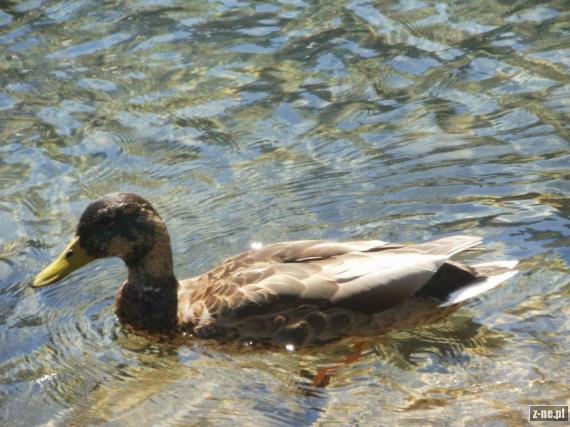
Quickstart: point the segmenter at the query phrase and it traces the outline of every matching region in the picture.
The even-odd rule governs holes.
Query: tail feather
[[[490,290],[517,274],[518,271],[514,269],[519,261],[497,261],[472,265],[472,266],[482,278],[466,286],[460,288],[451,293],[439,307],[445,307],[463,302],[467,300]]]
[[[436,255],[445,255],[450,257],[465,250],[477,245],[482,241],[482,237],[462,235],[457,235],[443,238],[421,244],[410,246],[406,246],[401,250],[409,251],[411,250],[415,252]]]
[[[496,261],[483,263],[472,265],[473,269],[474,267],[478,273],[485,276],[489,276],[498,274],[505,271],[512,271],[517,265],[519,261],[513,260],[508,261]]]

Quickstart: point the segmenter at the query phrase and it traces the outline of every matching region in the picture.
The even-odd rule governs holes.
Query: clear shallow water
[[[6,425],[235,425],[347,425],[416,424],[523,425],[529,403],[565,403],[570,397],[569,169],[570,30],[567,1],[517,3],[493,1],[467,3],[338,1],[334,2],[162,1],[0,1],[0,419]],[[177,276],[189,277],[248,247],[250,243],[309,238],[419,241],[452,233],[472,233],[485,237],[486,249],[472,256],[482,260],[521,258],[521,273],[506,286],[471,303],[439,326],[379,338],[363,358],[337,372],[326,389],[312,390],[309,383],[319,368],[341,362],[351,351],[351,341],[293,353],[219,346],[201,341],[178,345],[151,342],[121,330],[113,315],[113,298],[126,271],[117,260],[99,261],[59,285],[37,291],[29,287],[35,273],[63,248],[73,233],[77,218],[90,199],[116,190],[137,192],[152,201],[168,224],[173,238]]]

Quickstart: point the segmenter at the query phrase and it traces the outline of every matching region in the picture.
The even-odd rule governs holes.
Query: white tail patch
[[[477,281],[471,284],[461,288],[451,293],[445,302],[440,305],[440,307],[445,307],[465,301],[490,290],[517,274],[518,271],[512,270],[518,263],[518,261],[498,261],[494,262],[491,262],[473,265],[474,268],[483,270],[492,268],[499,269],[507,269],[511,271],[504,271],[482,280]]]
[[[510,269],[514,269],[518,263],[519,261],[514,260],[510,260],[508,261],[496,261],[472,265],[472,267],[476,268],[477,269],[479,268],[492,267]]]

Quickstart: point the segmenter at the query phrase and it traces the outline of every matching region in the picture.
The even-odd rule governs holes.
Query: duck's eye
[[[101,217],[98,222],[100,226],[108,226],[113,222],[113,218],[109,216],[103,216],[105,217]]]

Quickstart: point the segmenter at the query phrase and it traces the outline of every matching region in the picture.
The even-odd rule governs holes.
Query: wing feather
[[[232,257],[213,270],[203,275],[182,283],[182,294],[190,302],[190,309],[180,313],[192,324],[216,321],[221,323],[232,318],[265,313],[277,313],[282,309],[312,304],[320,307],[352,309],[364,312],[377,312],[400,304],[420,290],[452,255],[479,243],[481,238],[469,236],[454,236],[422,244],[408,246],[394,245],[381,241],[357,241],[341,243],[329,241],[311,240],[276,243]],[[212,287],[227,282],[220,302],[214,300],[217,296]],[[206,304],[202,303],[208,295],[215,295]],[[201,313],[202,318],[196,319],[197,313]]]

